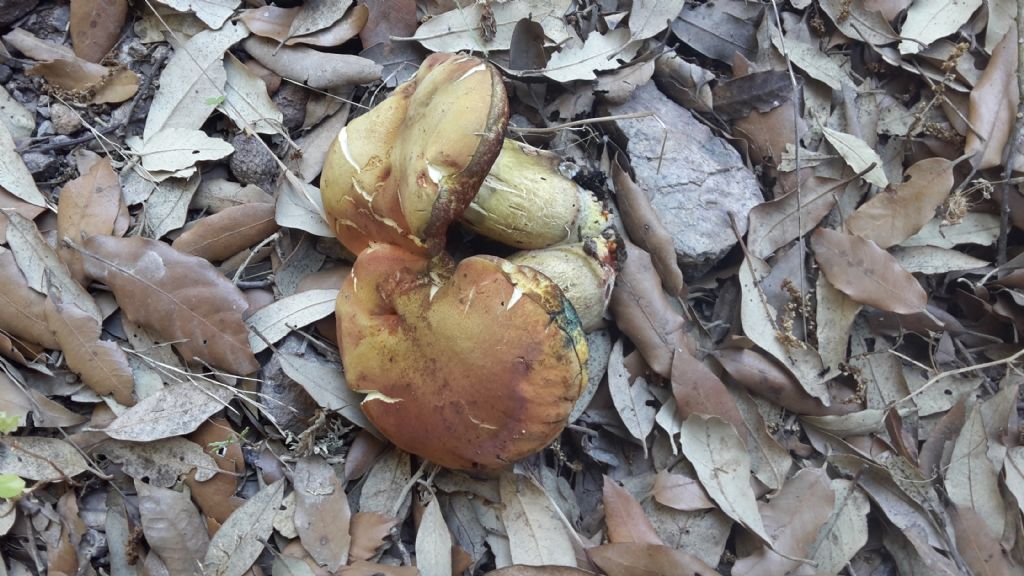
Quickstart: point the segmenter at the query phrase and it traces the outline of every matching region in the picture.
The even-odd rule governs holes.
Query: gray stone
[[[35,152],[30,151],[22,154],[22,159],[31,174],[38,180],[45,180],[55,175],[58,163],[55,155],[51,153]]]
[[[636,90],[627,103],[609,108],[612,114],[652,112],[657,116],[617,121],[618,128],[628,140],[627,151],[639,185],[644,189],[657,213],[674,239],[677,257],[687,275],[704,273],[737,243],[729,219],[729,212],[733,213],[741,232],[745,233],[749,211],[764,200],[755,176],[744,164],[738,152],[723,139],[714,135],[689,112],[661,93],[652,81]]]

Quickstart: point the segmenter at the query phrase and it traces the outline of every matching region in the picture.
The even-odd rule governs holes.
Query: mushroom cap
[[[353,390],[366,394],[362,410],[384,435],[402,449],[449,468],[482,471],[498,469],[544,448],[561,432],[586,380],[587,345],[576,312],[557,286],[537,271],[491,256],[473,256],[455,266],[445,255],[433,260],[394,246],[374,244],[359,256],[339,295],[337,309],[342,358],[348,384]]]
[[[374,242],[386,243],[433,256],[442,250],[448,225],[459,217],[471,201],[501,149],[508,118],[508,98],[499,72],[477,57],[439,53],[426,58],[414,78],[399,86],[387,99],[343,128],[329,149],[320,183],[326,215],[339,240],[356,255]]]

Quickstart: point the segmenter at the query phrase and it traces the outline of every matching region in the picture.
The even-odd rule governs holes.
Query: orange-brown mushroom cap
[[[490,256],[474,256],[454,266],[443,256],[434,260],[388,245],[374,245],[361,253],[338,298],[337,313],[347,380],[353,390],[367,394],[361,408],[380,431],[402,449],[454,470],[494,470],[543,449],[561,432],[586,380],[587,347],[576,312],[557,286],[537,271]]]
[[[426,58],[414,78],[398,87],[391,96],[341,130],[327,155],[321,181],[325,211],[338,239],[353,253],[358,254],[373,242],[388,243],[431,256],[441,252],[447,227],[460,216],[472,200],[499,153],[508,120],[508,98],[499,73],[480,58],[450,54],[434,54]]]

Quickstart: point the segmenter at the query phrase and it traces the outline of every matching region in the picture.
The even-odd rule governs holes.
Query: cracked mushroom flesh
[[[374,242],[385,243],[433,256],[442,250],[448,225],[460,216],[472,199],[501,149],[508,118],[508,100],[499,72],[479,58],[452,54],[433,54],[424,61],[414,78],[398,87],[387,99],[343,128],[328,152],[321,181],[325,211],[338,239],[356,255]]]
[[[339,296],[337,310],[339,331],[342,335],[342,358],[350,388],[366,395],[361,407],[371,421],[400,448],[448,468],[481,471],[494,470],[543,449],[561,432],[586,380],[587,345],[575,311],[556,284],[534,269],[489,256],[473,256],[455,265],[444,255],[431,259],[395,246],[374,244],[360,254]]]

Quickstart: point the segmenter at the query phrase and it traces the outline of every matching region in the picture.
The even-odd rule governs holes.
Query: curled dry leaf
[[[754,394],[761,396],[797,414],[812,415],[816,416],[840,413],[847,411],[839,406],[826,407],[816,398],[807,393],[791,375],[761,353],[747,349],[724,349],[716,351],[714,355],[732,378]]]
[[[92,278],[109,285],[126,317],[140,324],[174,345],[187,361],[199,358],[217,367],[242,375],[253,372],[260,367],[248,345],[247,330],[241,316],[248,306],[243,294],[206,260],[182,254],[164,243],[139,237],[121,239],[109,236],[94,236],[85,241],[85,270]]]
[[[156,553],[166,566],[169,574],[193,574],[206,553],[209,543],[209,536],[200,514],[186,494],[173,490],[152,486],[137,480],[135,486],[138,497],[138,505],[143,533],[152,553]]]
[[[380,79],[382,68],[371,60],[347,54],[332,54],[303,47],[278,47],[278,43],[272,40],[256,37],[250,37],[244,43],[245,49],[258,61],[269,69],[287,78],[321,90],[335,89],[372,82]]]
[[[60,345],[48,327],[44,314],[45,296],[31,288],[17,264],[11,251],[0,248],[0,330],[14,338],[53,349],[59,349]]]
[[[628,255],[617,277],[609,308],[619,327],[638,348],[652,370],[664,377],[670,377],[673,356],[676,349],[692,350],[692,345],[685,331],[687,323],[677,308],[661,288],[661,280],[652,262],[650,254],[625,240]]]
[[[27,423],[27,414],[33,413],[32,423],[36,427],[68,427],[80,424],[88,420],[88,418],[70,411],[62,405],[50,399],[36,389],[27,387],[23,388],[14,382],[6,373],[0,372],[0,412],[17,418],[19,428]]]
[[[856,301],[887,311],[903,314],[909,314],[924,311],[929,297],[918,281],[909,273],[905,271],[891,255],[869,240],[828,229],[820,228],[811,237],[811,246],[814,252],[816,261],[832,285]]]
[[[300,459],[296,465],[293,480],[296,502],[294,522],[303,546],[317,562],[331,571],[335,571],[346,563],[351,540],[349,529],[351,513],[343,485],[333,469],[322,457],[313,456]]]
[[[68,367],[80,376],[83,382],[99,395],[112,394],[119,404],[131,406],[135,403],[133,374],[126,354],[117,343],[100,339],[101,325],[98,320],[71,302],[64,302],[52,291],[44,307],[46,321],[64,352]]]
[[[906,171],[907,181],[882,191],[861,206],[846,221],[847,231],[872,241],[882,248],[889,248],[914,235],[935,216],[935,211],[946,199],[953,184],[953,163],[943,158],[936,157],[918,161]]]
[[[185,231],[172,243],[172,247],[184,253],[215,261],[224,260],[246,248],[256,244],[277,231],[279,227],[274,219],[275,207],[270,203],[254,203],[229,207],[215,214],[201,219]]]
[[[71,0],[70,9],[69,28],[73,47],[76,55],[84,60],[96,63],[100,62],[103,58],[117,42],[126,18],[128,6],[127,0]]]
[[[610,543],[588,549],[586,555],[608,576],[665,576],[685,574],[695,576],[710,576],[720,574],[698,558],[684,551],[666,546],[640,543]]]
[[[115,224],[120,217],[127,214],[127,208],[122,198],[120,181],[108,158],[103,158],[93,164],[88,171],[65,185],[61,191],[58,207],[57,220],[57,228],[58,238],[66,238],[75,243],[80,243],[86,238],[94,234],[115,235]],[[85,274],[80,253],[69,246],[59,244],[57,251],[61,259],[67,266],[73,278],[85,286]]]
[[[605,522],[607,527],[609,542],[630,542],[660,545],[664,543],[658,535],[639,502],[626,490],[606,475],[603,478],[603,500],[605,511]]]
[[[303,327],[334,313],[339,290],[336,288],[323,290],[310,290],[294,294],[277,301],[259,310],[247,319],[246,323],[251,329],[249,340],[252,351],[259,353],[285,336],[293,330]]]
[[[616,202],[620,210],[623,223],[631,239],[649,253],[652,263],[658,274],[665,289],[672,295],[683,296],[685,289],[684,279],[677,261],[674,240],[652,207],[648,196],[629,176],[618,162],[612,162],[612,176],[616,192]],[[627,253],[627,258],[632,254]]]

